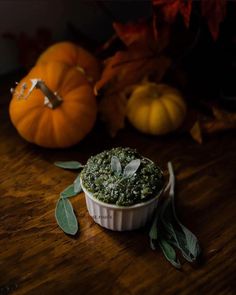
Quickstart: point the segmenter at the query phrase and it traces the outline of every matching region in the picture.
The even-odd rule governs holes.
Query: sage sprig
[[[80,169],[84,167],[80,162],[76,161],[67,161],[61,162],[63,161],[58,161],[54,163],[54,165],[60,168],[67,169],[76,169],[74,170]]]
[[[159,208],[153,221],[153,223],[149,233],[150,245],[152,249],[156,249],[156,245],[158,244],[167,260],[176,268],[180,268],[181,266],[176,256],[175,248],[179,249],[183,257],[189,262],[194,262],[200,254],[200,248],[198,240],[194,234],[182,224],[177,216],[175,207],[174,198],[175,179],[172,165],[169,161],[168,165],[169,175],[169,181],[165,191],[169,190],[169,195],[167,198]]]
[[[141,161],[140,159],[136,159],[131,161],[125,166],[123,173],[123,176],[129,178],[127,177],[132,177],[137,171],[141,163]],[[112,156],[111,161],[111,170],[117,174],[117,175],[121,175],[122,173],[122,167],[120,162],[117,156]]]
[[[55,211],[55,217],[58,224],[61,229],[66,233],[71,235],[75,235],[77,233],[78,229],[79,228],[77,219],[74,213],[73,207],[70,201],[69,202],[69,198],[73,197],[82,192],[82,188],[80,182],[80,174],[78,174],[78,175],[72,184],[70,185],[64,190],[60,193],[60,197],[57,203]],[[67,162],[56,162],[55,165],[61,168],[68,169],[79,169],[83,167],[84,166],[80,163],[76,161],[71,161]]]

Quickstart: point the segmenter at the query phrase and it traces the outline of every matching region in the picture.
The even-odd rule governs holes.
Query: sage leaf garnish
[[[60,193],[60,198],[64,198],[63,199],[72,197],[77,195],[77,193],[74,188],[74,184],[72,184],[68,186],[65,190]]]
[[[84,167],[80,162],[76,161],[66,161],[64,162],[58,161],[54,163],[54,165],[60,168],[67,169],[80,169]]]
[[[76,178],[74,182],[74,192],[77,194],[83,191],[82,190],[82,189],[80,181],[80,173]]]
[[[141,163],[140,159],[136,159],[134,160],[133,160],[129,163],[128,163],[124,169],[123,174],[124,177],[132,177],[138,169]]]
[[[118,175],[120,175],[122,171],[121,163],[120,162],[118,158],[119,157],[113,156],[112,155],[111,162],[111,170],[114,172]]]
[[[162,239],[159,240],[159,245],[166,259],[176,268],[180,269],[181,267],[181,265],[178,259],[177,259],[175,250],[166,240]]]
[[[157,213],[154,219],[153,223],[149,232],[150,244],[150,246],[152,250],[156,250],[156,242],[158,238],[158,233],[157,226],[158,216]]]
[[[66,233],[71,235],[75,235],[77,233],[78,229],[78,223],[76,217],[74,213],[73,208],[69,200],[68,199],[60,198],[57,203],[57,205],[55,211],[55,217],[60,228]]]
[[[181,267],[180,262],[176,259],[176,255],[174,247],[179,249],[183,257],[189,262],[194,262],[200,254],[200,248],[198,240],[196,236],[188,229],[182,224],[177,216],[175,207],[174,198],[175,179],[173,169],[171,162],[168,162],[169,177],[169,181],[167,186],[165,192],[169,190],[169,194],[167,197],[158,209],[156,213],[157,216],[154,219],[149,233],[150,243],[151,248],[155,250],[158,243],[163,252],[166,258],[174,267],[179,268]]]

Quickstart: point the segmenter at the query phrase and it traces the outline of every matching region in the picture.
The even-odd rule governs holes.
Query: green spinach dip
[[[162,172],[158,166],[148,159],[143,157],[135,150],[128,148],[123,148],[119,147],[108,150],[89,158],[81,173],[81,178],[83,185],[94,197],[103,202],[120,206],[129,206],[146,201],[156,196],[163,187],[163,176]]]

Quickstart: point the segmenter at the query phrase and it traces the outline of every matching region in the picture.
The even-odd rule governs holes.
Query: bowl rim
[[[164,189],[164,188],[161,189],[156,196],[145,202],[141,202],[134,205],[128,206],[120,206],[103,202],[92,196],[94,195],[86,189],[83,185],[81,177],[80,176],[80,181],[81,187],[83,191],[91,200],[99,205],[101,205],[105,207],[114,209],[119,210],[130,210],[138,208],[144,207],[150,204],[158,199],[162,193]]]

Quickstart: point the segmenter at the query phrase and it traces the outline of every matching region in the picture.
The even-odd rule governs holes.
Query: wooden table
[[[110,139],[102,126],[97,126],[91,134],[77,146],[63,150],[47,150],[27,143],[20,138],[10,122],[8,115],[8,105],[10,97],[8,92],[14,77],[1,80],[0,119],[0,182],[0,294],[91,294],[228,294],[236,294],[235,284],[236,260],[235,236],[236,232],[235,221],[236,198],[235,193],[235,155],[236,147],[235,134],[229,131],[207,139],[202,145],[197,145],[188,135],[159,137],[144,136],[131,128],[121,131],[115,139]],[[52,164],[57,160],[77,160],[85,163],[88,157],[101,151],[116,146],[129,146],[137,149],[144,155],[152,159],[165,170],[167,161],[172,161],[176,172],[178,189],[177,200],[177,208],[182,220],[199,238],[203,251],[203,259],[200,265],[192,266],[185,262],[181,271],[175,270],[163,257],[160,251],[152,251],[149,246],[148,228],[129,232],[113,232],[102,228],[94,223],[86,209],[84,195],[80,194],[72,200],[80,225],[80,234],[74,238],[66,235],[57,226],[54,216],[54,209],[60,192],[75,179],[75,173],[57,168]]]

